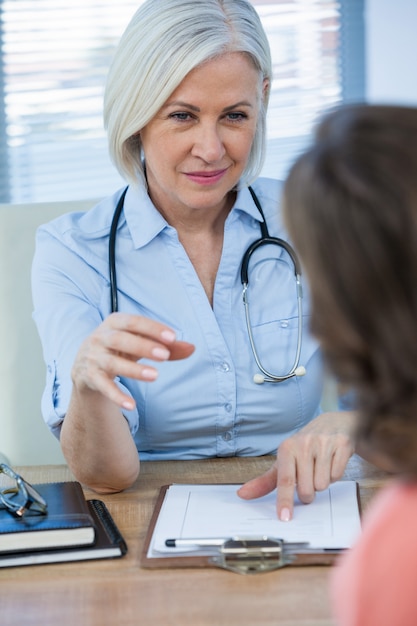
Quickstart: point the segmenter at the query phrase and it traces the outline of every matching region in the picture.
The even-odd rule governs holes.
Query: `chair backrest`
[[[59,215],[72,211],[89,210],[97,200],[83,201],[7,205],[0,203],[0,453],[15,465],[48,464],[62,463],[64,459],[58,442],[46,427],[41,416],[40,406],[45,380],[45,370],[40,343],[35,325],[32,319],[31,267],[35,246],[35,234],[38,226],[49,221]]]

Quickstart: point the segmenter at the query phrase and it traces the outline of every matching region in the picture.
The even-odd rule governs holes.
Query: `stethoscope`
[[[243,288],[243,302],[245,309],[246,325],[251,347],[255,361],[261,373],[254,374],[254,383],[261,384],[265,382],[278,383],[294,377],[304,376],[306,372],[305,367],[299,364],[302,344],[303,315],[302,302],[303,295],[301,281],[301,270],[299,262],[294,250],[287,242],[280,238],[270,236],[268,230],[262,207],[252,187],[248,187],[254,202],[262,218],[260,223],[261,237],[253,242],[244,253],[241,264],[241,281]],[[249,280],[249,270],[250,260],[254,252],[259,248],[267,245],[278,246],[286,251],[292,262],[294,269],[298,314],[298,320],[297,343],[293,365],[288,372],[280,375],[270,372],[263,366],[258,354],[253,335],[250,317],[248,292]],[[115,255],[117,226],[123,209],[125,196],[128,188],[126,186],[116,206],[111,225],[109,239],[109,271],[111,312],[118,312],[118,306],[116,264]]]

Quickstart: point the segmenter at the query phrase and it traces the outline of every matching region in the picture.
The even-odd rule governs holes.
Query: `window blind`
[[[0,202],[33,202],[102,197],[114,191],[124,183],[109,160],[102,118],[102,100],[107,71],[117,43],[131,17],[140,4],[140,0],[74,0],[70,3],[59,0],[0,0]],[[268,153],[263,174],[282,178],[294,157],[308,142],[314,122],[323,110],[354,95],[359,100],[363,95],[361,78],[364,63],[359,46],[351,44],[352,39],[363,41],[363,0],[283,0],[279,1],[253,0],[268,34],[273,57],[274,75],[268,119]],[[359,50],[351,62],[346,54]]]

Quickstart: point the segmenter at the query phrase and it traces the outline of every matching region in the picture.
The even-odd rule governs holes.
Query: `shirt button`
[[[225,410],[229,413],[231,412],[233,407],[232,408],[232,404],[228,403],[226,404],[225,405]]]
[[[280,323],[281,328],[287,328],[289,324],[288,320],[282,320]]]
[[[227,362],[223,362],[221,365],[221,369],[225,372],[231,371],[230,370],[230,366]]]
[[[232,437],[231,433],[229,432],[225,432],[222,436],[223,440],[226,441],[230,441]]]

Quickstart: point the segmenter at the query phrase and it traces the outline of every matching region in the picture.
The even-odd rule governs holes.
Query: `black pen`
[[[195,547],[199,548],[210,547],[222,547],[229,542],[236,542],[248,545],[266,547],[269,545],[281,545],[288,550],[299,549],[302,547],[308,546],[308,542],[286,542],[282,539],[272,538],[264,535],[262,536],[240,537],[240,536],[224,538],[172,538],[166,539],[165,543],[166,547],[176,548],[187,547]]]
[[[225,538],[209,538],[181,539],[169,538],[171,539],[166,539],[165,544],[168,547],[176,548],[185,547],[217,547],[222,546],[225,542]]]

